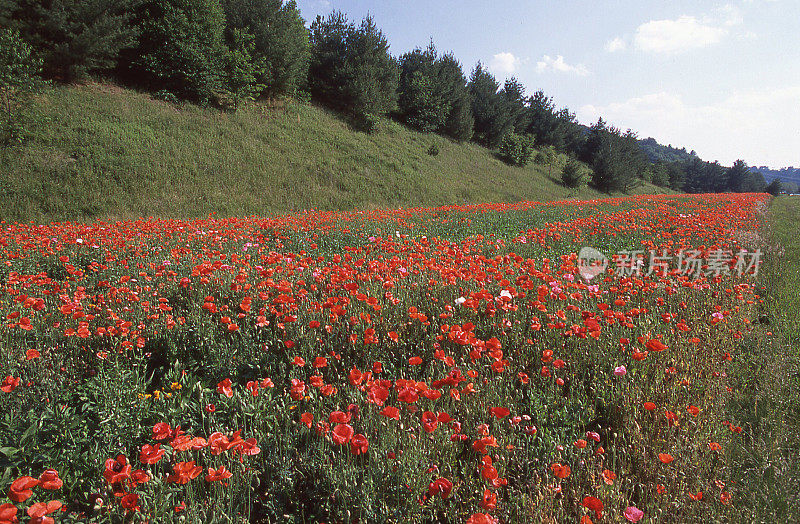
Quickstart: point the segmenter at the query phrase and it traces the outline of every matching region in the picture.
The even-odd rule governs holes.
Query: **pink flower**
[[[627,371],[626,366],[622,365],[617,367],[614,370],[614,375],[617,376],[622,376],[626,375]]]
[[[624,511],[624,515],[627,520],[634,523],[639,522],[643,518],[644,512],[641,510],[633,506],[628,506]]]

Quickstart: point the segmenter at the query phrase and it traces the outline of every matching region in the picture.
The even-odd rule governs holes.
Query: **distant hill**
[[[768,182],[776,178],[777,178],[785,182],[792,182],[800,184],[800,168],[789,167],[778,170],[771,169],[765,166],[753,167],[753,170],[762,173]]]
[[[539,160],[523,168],[507,166],[490,150],[471,143],[458,143],[437,135],[419,133],[386,118],[371,135],[355,131],[333,113],[312,105],[292,102],[276,107],[256,103],[232,114],[189,104],[171,105],[138,92],[104,84],[57,87],[40,96],[34,108],[31,138],[21,147],[6,152],[0,165],[0,219],[38,222],[147,217],[200,217],[216,211],[221,216],[264,214],[311,209],[354,209],[577,198],[600,198],[608,195],[586,187],[575,192],[558,183],[565,156],[539,155]],[[663,193],[671,191],[645,183],[635,193]]]
[[[694,151],[688,153],[685,148],[678,149],[670,145],[665,146],[659,143],[652,137],[639,140],[639,144],[651,163],[662,162],[683,162],[693,157]]]

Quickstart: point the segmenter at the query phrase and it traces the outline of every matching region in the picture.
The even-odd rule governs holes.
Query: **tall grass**
[[[797,345],[800,340],[800,241],[795,231],[800,215],[800,200],[783,197],[773,200],[769,210],[769,234],[761,275],[763,300],[756,326],[741,339],[737,365],[732,375],[735,392],[728,410],[731,417],[742,421],[746,438],[736,441],[731,453],[732,478],[738,484],[743,498],[739,502],[743,522],[800,522],[800,496],[797,488],[800,483],[800,350]]]

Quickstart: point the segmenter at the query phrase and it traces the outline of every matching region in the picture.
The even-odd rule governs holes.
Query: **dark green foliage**
[[[114,68],[121,50],[135,44],[138,30],[132,22],[132,13],[141,0],[11,0],[6,2],[11,14],[11,23],[23,33],[24,38],[32,44],[44,59],[43,73],[48,77],[67,82],[86,78],[90,73],[109,71]]]
[[[150,0],[140,11],[139,19],[142,25],[140,45],[132,54],[130,66],[133,74],[143,79],[146,87],[168,91],[180,98],[206,105],[215,99],[223,88],[225,55],[226,51],[223,38],[225,19],[219,0]]]
[[[0,145],[5,146],[22,141],[26,132],[25,119],[27,110],[34,93],[42,86],[42,82],[38,75],[41,68],[41,60],[32,56],[32,48],[22,40],[20,34],[16,31],[0,28]]]
[[[592,183],[597,188],[606,192],[615,191],[627,191],[641,183],[641,177],[647,167],[646,158],[639,147],[635,134],[629,130],[624,134],[612,127],[606,127],[605,122],[600,118],[590,130],[583,153],[585,161],[591,165],[593,169]]]
[[[669,171],[666,163],[660,162],[651,165],[650,170],[650,182],[657,186],[664,187],[668,187],[670,183]]]
[[[432,132],[440,130],[444,125],[449,107],[449,103],[437,82],[436,68],[437,54],[432,43],[427,49],[422,50],[418,48],[401,56],[399,61],[400,73],[398,88],[398,113],[401,120],[413,128],[425,132]]]
[[[220,98],[223,106],[228,107],[235,110],[241,103],[256,99],[266,87],[262,84],[258,83],[258,79],[264,76],[260,74],[263,70],[263,60],[254,57],[254,51],[253,36],[237,29],[231,37],[231,46],[224,55],[223,60],[224,69],[223,82]]]
[[[508,164],[520,167],[528,164],[533,157],[534,149],[534,141],[533,137],[521,135],[512,132],[507,134],[503,137],[499,151],[499,157]]]
[[[498,147],[503,137],[509,132],[513,130],[514,124],[514,115],[505,97],[498,92],[499,84],[492,74],[483,68],[482,64],[478,63],[472,72],[468,86],[471,102],[471,106],[474,119],[474,140],[487,147]]]
[[[434,143],[427,149],[427,154],[431,156],[438,156],[440,152],[439,146],[435,143]]]
[[[745,192],[751,184],[749,179],[752,175],[749,166],[742,160],[737,160],[727,172],[727,186],[730,191],[735,192]]]
[[[399,61],[400,69],[400,78],[398,88],[398,114],[401,120],[416,129],[428,132],[436,132],[458,140],[467,140],[471,137],[473,122],[468,101],[469,94],[466,88],[466,81],[461,66],[451,53],[439,57],[434,46],[430,44],[425,50],[417,49],[402,56]]]
[[[671,162],[666,165],[669,181],[669,187],[674,190],[678,191],[682,191],[684,186],[685,174],[682,163],[678,162]]]
[[[783,189],[781,181],[779,179],[775,179],[766,186],[765,191],[766,192],[775,196],[779,195]]]
[[[305,83],[310,52],[308,32],[295,2],[291,0],[285,3],[280,0],[224,0],[224,9],[226,17],[226,40],[229,46],[235,49],[237,40],[244,34],[252,36],[252,48],[250,52],[255,68],[256,82],[264,87],[264,92],[270,96],[285,95],[294,95]]]
[[[762,192],[766,190],[767,184],[762,174],[751,170],[743,160],[737,160],[731,168],[722,167],[718,162],[704,162],[693,154],[688,161],[683,164],[683,190],[689,193],[724,192],[726,191],[743,193]]]
[[[527,109],[527,100],[525,96],[525,88],[515,77],[506,80],[502,89],[499,93],[506,103],[506,110],[508,111],[514,133],[521,134],[525,133],[528,127],[530,119]]]
[[[653,137],[649,137],[640,141],[640,146],[648,158],[652,162],[684,162],[690,159],[690,153],[684,148],[676,148],[670,145],[666,146],[659,144]]]
[[[389,43],[370,17],[365,18],[359,27],[348,21],[344,14],[335,11],[326,18],[318,17],[311,26],[311,37],[312,53],[309,71],[309,88],[314,99],[330,107],[343,111],[352,117],[358,127],[370,131],[374,126],[375,116],[386,114],[395,108],[399,73],[398,65],[388,52]]]
[[[540,90],[527,99],[527,132],[535,137],[537,144],[553,146],[557,151],[579,154],[584,141],[583,132],[584,127],[577,123],[575,116],[566,108],[556,110],[554,101]]]
[[[564,166],[561,173],[562,182],[568,187],[573,188],[578,188],[585,183],[584,175],[579,162],[573,158],[571,156]]]
[[[472,114],[471,105],[468,97],[458,97],[453,104],[444,129],[444,134],[460,142],[472,139],[474,130],[474,118]]]

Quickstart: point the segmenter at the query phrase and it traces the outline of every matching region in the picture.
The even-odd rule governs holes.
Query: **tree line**
[[[536,152],[563,153],[571,157],[561,171],[562,182],[575,188],[587,181],[577,159],[591,166],[591,184],[603,191],[628,191],[644,180],[683,191],[762,191],[768,186],[741,161],[727,169],[692,156],[678,160],[651,162],[633,132],[610,127],[601,119],[589,128],[578,123],[568,108],[560,108],[541,90],[527,96],[525,87],[513,77],[501,83],[479,62],[467,77],[453,53],[439,53],[433,43],[393,58],[386,36],[369,16],[356,23],[337,10],[325,17],[319,16],[307,27],[295,2],[278,0],[0,0],[0,94],[3,100],[3,142],[20,139],[20,118],[27,101],[43,79],[67,83],[97,76],[151,92],[156,97],[175,102],[182,100],[234,111],[243,103],[261,98],[290,97],[314,101],[344,115],[357,128],[370,133],[381,117],[389,116],[419,131],[439,134],[457,141],[472,141],[497,151],[499,158],[513,165],[526,165]]]

